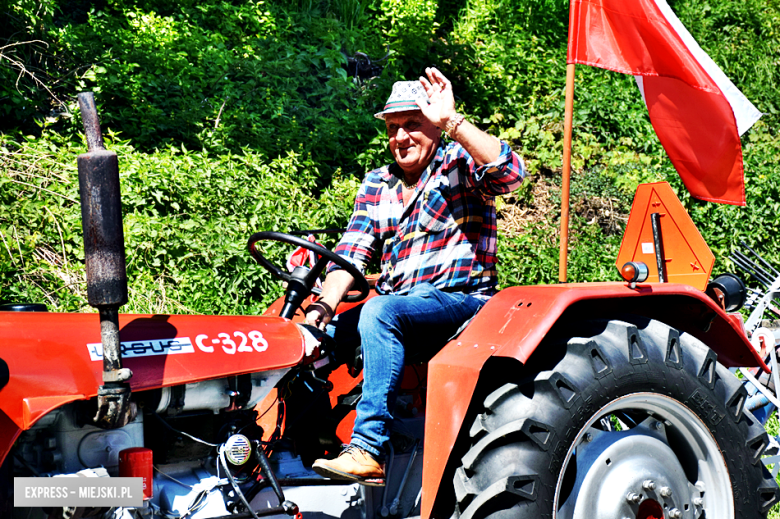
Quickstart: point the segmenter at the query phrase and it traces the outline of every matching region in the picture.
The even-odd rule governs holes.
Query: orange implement
[[[685,284],[704,291],[714,265],[715,258],[691,219],[667,182],[659,182],[639,185],[636,193],[616,264],[619,271],[626,262],[633,261],[643,262],[648,265],[650,282],[659,280],[659,271],[656,259],[656,248],[653,234],[652,215],[657,214],[660,225],[663,257],[666,274],[665,282]]]

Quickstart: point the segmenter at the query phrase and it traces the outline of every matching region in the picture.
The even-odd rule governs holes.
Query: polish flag
[[[702,200],[745,206],[745,196],[742,153],[740,136],[760,118],[761,114],[699,46],[664,0],[571,0],[568,54],[568,63],[583,64],[634,75],[648,109],[650,120],[663,146],[692,196]]]

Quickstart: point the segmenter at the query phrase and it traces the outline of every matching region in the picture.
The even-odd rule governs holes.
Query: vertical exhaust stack
[[[92,92],[78,94],[89,152],[78,156],[78,169],[86,268],[88,303],[99,311],[103,352],[103,382],[98,391],[98,410],[93,422],[100,427],[110,429],[124,426],[135,418],[136,408],[130,402],[130,387],[127,382],[133,375],[128,368],[123,368],[119,337],[118,308],[127,302],[127,282],[117,154],[105,149],[94,99]]]

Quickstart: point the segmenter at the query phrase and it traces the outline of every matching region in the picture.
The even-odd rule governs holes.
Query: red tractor
[[[260,263],[287,282],[287,293],[262,316],[119,315],[126,296],[116,155],[102,149],[95,112],[84,109],[90,152],[79,158],[89,298],[99,314],[44,313],[39,305],[17,305],[0,312],[0,494],[2,517],[241,518],[279,516],[362,518],[410,517],[435,518],[735,518],[764,517],[780,496],[780,490],[761,462],[771,440],[748,408],[749,391],[729,368],[749,367],[756,381],[770,372],[735,311],[746,289],[730,275],[704,289],[677,282],[646,282],[646,277],[676,281],[672,262],[688,254],[691,234],[655,186],[647,210],[632,210],[637,248],[653,259],[660,252],[658,267],[638,261],[627,262],[625,282],[510,287],[496,294],[467,326],[430,360],[408,366],[395,414],[386,488],[375,488],[324,479],[310,470],[314,458],[336,453],[349,436],[360,391],[360,353],[301,323],[301,311],[327,261],[344,262],[335,254],[302,238],[278,233],[257,233],[248,248]],[[76,475],[98,476],[143,475],[147,483],[143,506],[103,508],[14,508],[13,478]],[[257,243],[276,239],[315,251],[318,259],[313,269],[298,268],[289,274],[263,258]],[[355,271],[359,293],[350,296],[354,305],[369,294],[369,282]],[[692,264],[706,285],[711,267]],[[670,216],[653,229],[653,214]]]

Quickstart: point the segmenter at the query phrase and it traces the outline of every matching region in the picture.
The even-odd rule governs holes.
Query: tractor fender
[[[304,339],[297,325],[281,317],[236,316],[159,315],[119,315],[123,365],[134,372],[129,382],[133,391],[147,390],[249,373],[282,369],[300,364],[304,357]],[[7,383],[0,388],[0,464],[4,460],[17,437],[51,411],[67,403],[95,397],[102,382],[103,369],[99,314],[31,312],[0,312],[0,342],[3,346],[0,356],[8,368]]]
[[[429,519],[456,441],[462,428],[479,378],[491,376],[480,371],[490,357],[514,358],[524,364],[552,329],[576,320],[630,314],[653,318],[694,336],[709,346],[718,356],[718,360],[727,367],[743,366],[767,368],[746,337],[739,319],[726,313],[704,293],[687,285],[663,283],[642,284],[631,290],[626,283],[584,283],[514,287],[503,290],[491,298],[464,331],[447,345],[429,362],[425,433],[425,454],[423,471],[422,518]]]

